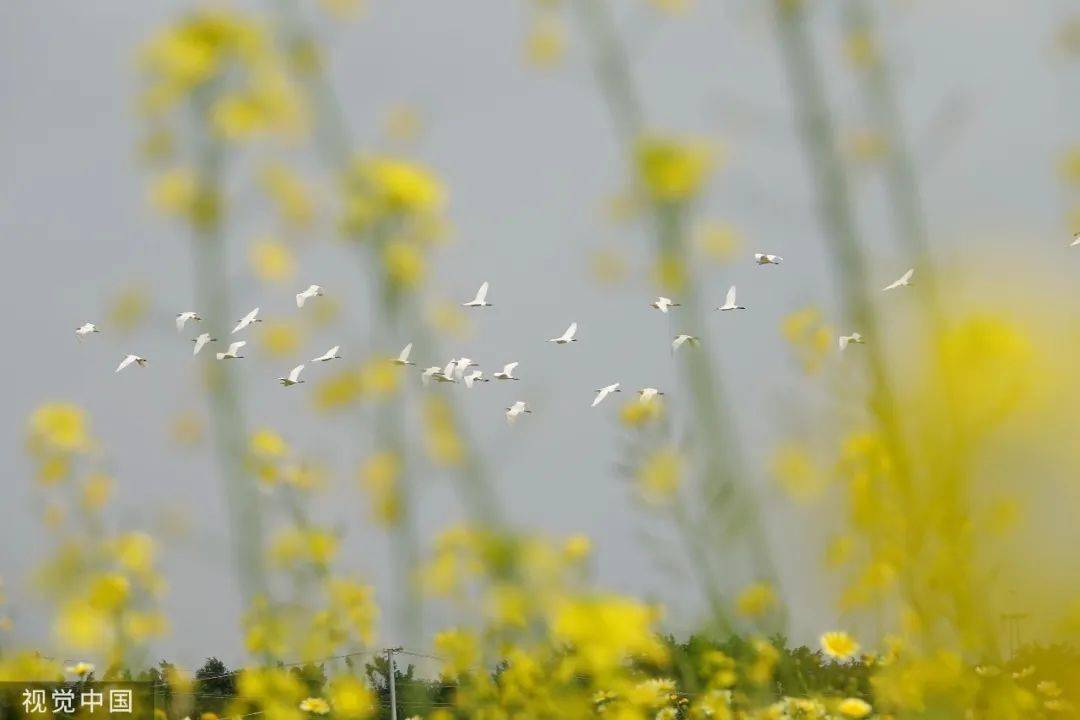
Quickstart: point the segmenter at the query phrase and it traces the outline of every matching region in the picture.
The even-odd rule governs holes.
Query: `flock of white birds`
[[[444,366],[431,366],[421,371],[420,378],[425,387],[431,383],[462,383],[471,390],[477,383],[490,381],[471,358],[453,358]],[[479,288],[474,298],[461,305],[467,308],[486,308],[494,306],[487,299],[490,286],[486,280]],[[247,345],[245,340],[230,342],[227,351],[215,353],[218,361],[244,359],[241,350]],[[230,334],[235,335],[260,322],[260,308],[256,307],[237,322]],[[325,292],[320,285],[311,285],[295,296],[297,308],[302,309],[309,300],[322,296]],[[547,341],[561,346],[577,342],[578,323],[572,322],[560,336],[551,338]],[[176,332],[182,332],[188,324],[201,322],[202,318],[195,311],[183,311],[175,317]],[[518,400],[505,410],[507,420],[511,425],[523,414],[532,412],[525,401]],[[306,382],[300,377],[306,364],[299,364],[278,380],[283,386],[288,387]],[[679,333],[670,344],[673,354],[685,346],[695,347],[700,344],[697,336]],[[747,310],[736,300],[736,286],[728,288],[723,305],[714,309],[718,311]],[[597,390],[590,406],[595,407],[613,393],[621,392],[620,383],[616,382]],[[127,354],[115,369],[117,374],[132,365],[145,367],[148,359],[136,354]],[[681,305],[670,298],[660,296],[649,305],[665,315]],[[518,381],[514,373],[520,363],[512,362],[505,365],[501,371],[491,374],[496,381]],[[198,355],[207,344],[218,340],[205,331],[192,338],[193,355]],[[913,268],[882,289],[888,291],[910,286],[915,272]],[[391,362],[400,366],[416,365],[410,358],[413,346],[409,342]],[[757,265],[781,265],[783,258],[774,254],[758,253],[753,256]],[[652,386],[637,391],[641,403],[648,403],[665,394]],[[838,344],[841,352],[851,345],[865,342],[859,332],[839,337]],[[341,359],[340,346],[335,346],[310,361],[321,363]],[[74,331],[79,339],[100,331],[94,323],[85,323]],[[1080,247],[1080,233],[1071,244]]]

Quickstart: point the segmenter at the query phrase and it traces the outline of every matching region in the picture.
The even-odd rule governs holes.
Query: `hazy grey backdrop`
[[[512,389],[490,385],[468,396],[463,403],[513,520],[556,533],[587,531],[595,540],[601,584],[666,600],[674,627],[694,612],[692,582],[660,573],[639,540],[648,523],[616,473],[618,430],[613,407],[587,412],[592,389],[610,381],[667,388],[671,404],[682,402],[669,355],[667,327],[648,314],[647,241],[639,232],[607,224],[600,207],[626,175],[576,32],[564,65],[553,72],[538,72],[519,61],[527,24],[524,3],[507,0],[371,0],[364,20],[329,29],[332,69],[357,142],[371,144],[387,106],[406,101],[422,110],[427,130],[414,155],[436,168],[449,184],[456,242],[437,253],[431,286],[441,295],[464,300],[487,278],[497,308],[484,316],[471,340],[445,352],[476,357],[487,369],[517,358],[524,381]],[[230,566],[222,494],[207,448],[183,453],[169,439],[168,422],[178,411],[202,409],[188,347],[171,328],[172,314],[194,306],[185,233],[150,212],[134,147],[137,138],[135,49],[155,29],[191,3],[160,0],[5,2],[0,37],[0,230],[4,251],[4,405],[0,426],[6,457],[0,496],[0,573],[10,584],[18,638],[40,644],[48,638],[47,615],[36,607],[26,577],[47,550],[23,443],[27,414],[44,399],[69,399],[86,406],[118,480],[117,523],[158,527],[168,512],[183,511],[191,519],[187,537],[163,548],[172,632],[159,654],[189,664],[209,654],[240,660],[239,603]],[[748,239],[740,259],[706,274],[710,302],[734,281],[751,312],[710,320],[739,432],[753,461],[753,485],[774,516],[770,528],[794,611],[793,635],[801,640],[830,622],[830,601],[817,582],[817,548],[803,541],[799,518],[761,470],[802,384],[777,330],[780,317],[809,301],[832,308],[832,289],[770,22],[758,3],[700,0],[686,20],[661,21],[640,0],[618,0],[620,20],[633,41],[634,68],[655,127],[712,135],[727,145],[730,162],[709,189],[709,215],[732,222]],[[1051,1],[887,2],[887,32],[909,128],[919,148],[943,106],[957,101],[968,110],[946,152],[927,157],[923,188],[936,249],[947,259],[1009,245],[1031,264],[1064,241],[1063,201],[1054,166],[1077,123],[1077,83],[1053,57],[1050,38],[1071,3]],[[329,457],[336,471],[325,517],[349,529],[344,560],[379,583],[383,606],[389,605],[386,540],[367,524],[363,498],[351,480],[356,462],[355,424],[316,421],[304,390],[283,392],[273,379],[291,364],[251,358],[242,369],[251,425],[279,427],[296,447]],[[246,274],[245,244],[272,225],[259,215],[243,217],[229,229],[239,308],[261,305],[265,314],[289,314],[293,293],[311,281],[323,285],[362,323],[369,296],[336,240],[324,237],[302,249],[295,287],[263,287]],[[108,294],[132,281],[153,288],[154,320],[124,343],[106,334],[80,346],[71,332],[82,321],[103,319]],[[821,2],[816,21],[818,46],[831,67],[830,89],[844,129],[860,126],[848,71],[843,71],[834,2]],[[874,280],[890,280],[908,265],[891,251],[877,182],[862,174],[863,227],[874,248]],[[589,250],[613,244],[624,249],[636,273],[615,291],[597,288],[586,269]],[[451,489],[441,480],[424,486],[421,525],[427,538],[459,514]],[[536,413],[510,433],[501,410],[518,396],[535,404]],[[543,343],[572,321],[579,320],[581,342],[568,349]],[[147,370],[113,375],[115,364],[126,351],[150,356]],[[783,267],[758,270],[748,258],[758,248],[785,256]],[[340,340],[330,333],[309,339],[304,358]],[[340,341],[346,356],[362,341],[355,325]],[[392,643],[396,630],[388,622],[382,637]]]

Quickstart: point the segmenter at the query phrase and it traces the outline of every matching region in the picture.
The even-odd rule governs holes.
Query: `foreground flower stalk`
[[[684,512],[677,525],[690,554],[704,561],[698,567],[717,630],[731,625],[720,603],[719,585],[710,568],[710,553],[701,547],[701,532],[721,542],[737,538],[750,559],[752,572],[775,583],[776,575],[756,500],[739,479],[745,474],[736,436],[723,409],[723,388],[709,352],[683,353],[683,375],[691,391],[694,434],[691,441],[699,455],[702,502],[700,513]],[[606,0],[579,0],[575,4],[593,51],[594,72],[616,128],[631,160],[647,162],[650,151],[642,105],[632,77],[627,52],[617,30],[611,8]],[[694,193],[675,186],[654,194],[650,206],[657,260],[662,274],[670,268],[679,287],[682,323],[696,329],[702,343],[708,347],[705,313],[694,273],[690,271],[689,250],[687,246],[688,196]],[[719,538],[712,529],[717,518],[724,518]],[[666,150],[661,146],[654,149],[662,155]]]

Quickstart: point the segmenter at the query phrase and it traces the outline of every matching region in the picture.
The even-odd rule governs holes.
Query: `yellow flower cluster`
[[[635,150],[637,173],[641,188],[650,199],[659,203],[678,203],[691,200],[701,192],[708,180],[716,161],[716,149],[702,140],[691,140],[659,135],[647,135],[639,138]]]
[[[274,133],[296,136],[306,129],[307,121],[298,91],[291,81],[266,29],[254,18],[223,9],[197,11],[159,32],[143,49],[141,59],[146,82],[141,106],[151,119],[161,119],[196,92],[212,87],[212,101],[203,119],[222,137],[228,140],[241,140],[263,134]]]

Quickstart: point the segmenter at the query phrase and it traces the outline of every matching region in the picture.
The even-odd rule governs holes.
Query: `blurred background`
[[[488,374],[519,360],[520,383],[422,389],[415,367],[399,378],[405,437],[423,435],[423,397],[451,396],[509,524],[556,535],[589,534],[599,585],[661,602],[668,608],[665,625],[678,632],[694,626],[703,610],[692,572],[671,557],[677,531],[631,491],[623,466],[628,430],[615,401],[590,410],[594,389],[612,382],[661,388],[677,431],[694,393],[669,350],[674,330],[704,335],[744,457],[743,483],[762,511],[793,638],[802,642],[836,621],[835,582],[822,576],[820,558],[832,515],[791,501],[773,473],[777,446],[824,415],[830,390],[813,385],[783,329],[792,314],[811,305],[839,333],[859,329],[845,324],[792,92],[769,3],[730,0],[689,3],[683,12],[642,0],[615,3],[612,16],[645,110],[644,127],[698,139],[709,147],[713,175],[695,196],[690,251],[702,306],[711,311],[734,283],[747,313],[703,313],[704,327],[672,327],[647,304],[659,293],[650,222],[639,222],[625,191],[633,171],[594,71],[595,47],[572,9],[503,0],[370,0],[348,21],[313,1],[295,4],[321,45],[323,74],[336,93],[342,127],[358,154],[406,156],[436,174],[447,196],[438,238],[425,253],[423,281],[410,292],[440,343],[413,351],[419,368],[468,355]],[[27,419],[42,402],[65,399],[86,409],[99,450],[95,462],[116,481],[112,524],[144,527],[158,539],[171,634],[153,645],[160,655],[191,664],[212,653],[234,663],[245,655],[239,624],[243,603],[203,375],[209,349],[191,357],[189,337],[172,326],[176,312],[204,309],[189,228],[154,209],[154,172],[144,161],[154,128],[138,98],[147,83],[139,48],[191,8],[183,1],[10,3],[0,30],[0,158],[0,231],[5,243],[5,404],[0,430],[8,454],[0,503],[0,573],[7,581],[16,642],[32,644],[49,635],[49,616],[22,587],[48,552],[47,508],[25,449]],[[1079,95],[1075,2],[873,2],[942,289],[971,288],[1008,305],[1026,286],[1074,315],[1076,255],[1062,254],[1076,230]],[[342,532],[339,558],[379,587],[382,635],[389,643],[408,634],[394,611],[395,536],[375,522],[357,471],[379,446],[380,412],[326,385],[343,370],[416,341],[406,327],[384,332],[388,312],[353,241],[341,237],[341,185],[302,131],[268,148],[260,140],[228,153],[221,187],[230,198],[221,258],[232,320],[258,305],[263,318],[234,374],[248,434],[269,428],[304,457],[316,458],[326,487],[312,502],[323,523]],[[816,3],[808,22],[861,230],[869,286],[876,291],[917,262],[892,242],[881,133],[860,98],[857,46],[838,3]],[[416,463],[411,520],[421,547],[468,513],[452,479],[434,463]],[[312,219],[286,227],[253,179],[276,162],[303,181]],[[284,390],[274,379],[337,343],[344,360],[304,370],[309,383]],[[841,386],[858,375],[829,337],[826,363]],[[490,280],[492,309],[463,314],[458,306]],[[298,313],[292,296],[314,282],[327,292]],[[535,413],[509,428],[502,412],[521,398]],[[234,2],[231,9],[272,14],[291,4]],[[566,348],[548,344],[573,320],[581,341]],[[112,372],[129,351],[149,358],[147,368]],[[103,334],[77,342],[72,330],[85,321],[98,323]],[[754,251],[784,256],[779,267],[755,267]],[[427,630],[440,624],[437,609],[424,619]],[[1036,616],[1023,632],[1046,632]]]

